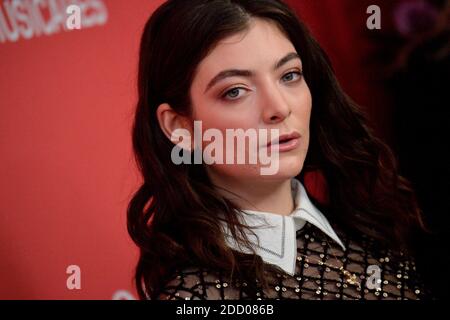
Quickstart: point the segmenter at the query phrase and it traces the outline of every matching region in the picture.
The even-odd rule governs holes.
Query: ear
[[[192,150],[192,145],[191,141],[193,136],[193,128],[191,122],[188,117],[181,115],[172,109],[169,104],[165,103],[159,105],[156,112],[157,118],[161,129],[168,139],[177,144],[188,150]],[[182,143],[179,143],[181,136],[182,138]]]

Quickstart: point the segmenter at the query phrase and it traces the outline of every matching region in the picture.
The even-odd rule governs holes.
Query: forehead
[[[258,71],[262,71],[266,69],[270,71],[274,63],[288,53],[296,51],[291,42],[277,26],[274,22],[269,21],[257,18],[252,18],[248,29],[219,41],[215,48],[202,60],[197,69],[197,74],[202,80],[207,81],[204,77],[212,77],[217,73],[225,69],[233,68],[242,69],[250,69]]]

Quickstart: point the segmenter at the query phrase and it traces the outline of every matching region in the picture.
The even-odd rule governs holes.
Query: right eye
[[[245,88],[241,87],[235,87],[225,92],[221,97],[222,99],[227,100],[237,100],[237,99],[239,96],[239,91],[241,90],[245,90]]]

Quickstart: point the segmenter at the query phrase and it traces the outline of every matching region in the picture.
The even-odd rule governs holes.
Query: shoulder
[[[238,287],[232,285],[228,279],[224,277],[218,272],[197,267],[192,267],[179,270],[177,270],[169,279],[160,291],[157,300],[216,300],[239,299],[240,291]]]
[[[409,300],[428,299],[430,295],[423,282],[420,270],[418,270],[414,256],[400,249],[390,247],[368,236],[363,236],[362,238],[354,239],[346,238],[347,249],[345,253],[348,265],[357,264],[363,267],[363,271],[365,287],[365,296],[369,299],[387,299]]]
[[[430,293],[425,287],[420,272],[417,268],[414,257],[398,249],[394,249],[366,235],[357,236],[344,233],[342,229],[334,228],[345,246],[345,250],[335,243],[327,239],[325,235],[312,226],[307,226],[304,231],[296,233],[299,250],[303,254],[320,256],[324,262],[338,267],[340,266],[358,277],[361,288],[356,292],[350,287],[340,288],[340,294],[348,293],[348,296],[366,299],[394,299],[403,300],[430,299]],[[324,272],[325,280],[333,281],[330,273]]]

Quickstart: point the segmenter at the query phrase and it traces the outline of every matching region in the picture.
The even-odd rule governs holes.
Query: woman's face
[[[218,129],[224,137],[224,153],[226,153],[226,129],[267,129],[269,142],[279,135],[296,131],[301,135],[298,146],[292,150],[279,153],[279,164],[277,172],[272,175],[261,175],[261,163],[251,164],[247,157],[245,164],[212,164],[206,166],[209,176],[237,179],[271,179],[284,180],[295,176],[300,173],[307,153],[309,141],[309,126],[312,103],[310,91],[302,75],[302,63],[293,45],[275,25],[262,19],[253,18],[250,29],[229,37],[220,42],[199,65],[191,87],[193,119],[202,122],[202,131],[213,128]],[[229,69],[246,71],[219,79],[211,85],[211,81],[221,72]],[[275,136],[271,135],[270,129],[279,129],[279,134]],[[275,68],[273,67],[287,56],[291,57]],[[259,152],[268,152],[265,144]],[[203,142],[204,149],[211,142]],[[246,142],[246,153],[250,145]],[[258,140],[257,145],[260,146],[262,140]]]

